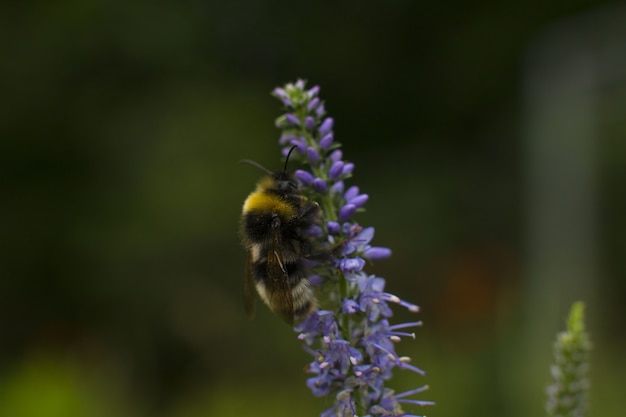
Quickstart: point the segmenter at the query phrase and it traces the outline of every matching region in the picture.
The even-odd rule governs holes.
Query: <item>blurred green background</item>
[[[276,86],[300,77],[320,85],[346,158],[357,165],[353,182],[371,196],[367,211],[357,221],[376,227],[375,245],[392,247],[395,256],[369,269],[387,279],[389,290],[423,307],[416,341],[403,341],[397,348],[429,373],[424,378],[398,372],[391,386],[400,389],[429,384],[432,388],[420,397],[438,402],[438,406],[418,411],[433,416],[542,416],[554,332],[562,328],[571,302],[580,298],[587,303],[588,324],[593,342],[591,416],[616,416],[622,407],[626,368],[626,256],[626,10],[620,5],[590,0],[541,2],[295,1],[159,1],[114,2],[84,1],[3,3],[0,10],[1,77],[0,152],[2,256],[0,267],[0,417],[86,417],[313,416],[330,406],[327,400],[313,398],[305,385],[307,358],[289,327],[260,307],[253,322],[244,318],[241,297],[244,256],[236,235],[241,204],[260,174],[236,162],[251,158],[275,170],[280,164],[274,118],[280,114],[279,103],[268,94]],[[412,318],[398,310],[398,321]]]

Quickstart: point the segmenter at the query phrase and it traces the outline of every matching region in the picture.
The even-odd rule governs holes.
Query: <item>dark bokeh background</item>
[[[616,416],[625,374],[626,222],[626,43],[624,7],[591,0],[540,2],[381,2],[365,1],[104,2],[76,1],[3,4],[0,11],[1,181],[4,190],[0,212],[0,415],[15,417],[119,416],[182,417],[247,415],[266,416],[313,416],[329,406],[325,400],[311,398],[302,369],[308,359],[290,329],[263,308],[250,323],[241,311],[241,290],[244,256],[236,235],[240,205],[259,175],[236,161],[249,157],[273,169],[280,164],[274,120],[281,110],[269,91],[300,76],[320,85],[346,158],[356,163],[354,182],[370,195],[368,210],[358,221],[377,228],[375,244],[393,248],[395,257],[370,269],[387,279],[389,290],[422,306],[417,341],[404,341],[397,348],[429,372],[425,378],[399,373],[392,384],[399,389],[429,384],[432,389],[421,397],[439,402],[424,412],[430,416],[541,416],[554,333],[561,328],[572,300],[585,300],[593,342],[591,407],[593,416]],[[410,318],[398,311],[398,321]]]

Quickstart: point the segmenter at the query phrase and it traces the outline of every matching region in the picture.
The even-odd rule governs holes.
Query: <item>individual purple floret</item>
[[[320,178],[315,178],[312,184],[314,189],[319,193],[323,193],[327,191],[327,182]]]
[[[339,149],[337,149],[330,154],[328,158],[332,161],[334,162],[339,161],[342,159],[343,155],[342,151]]]
[[[306,185],[310,185],[312,184],[315,177],[309,172],[304,170],[295,170],[294,174],[301,184]]]
[[[307,105],[307,109],[309,112],[316,109],[320,102],[320,99],[317,97],[313,97]]]
[[[371,247],[363,251],[363,257],[370,260],[380,260],[388,258],[391,256],[391,251],[389,248],[379,247]]]
[[[305,129],[312,132],[315,127],[316,123],[314,118],[310,116],[308,116],[305,118],[304,125]]]
[[[362,270],[365,265],[365,261],[363,259],[356,257],[352,258],[346,258],[342,259],[339,263],[339,267],[341,271],[345,273],[354,272],[358,272]]]
[[[330,187],[330,193],[331,195],[338,194],[342,194],[344,189],[344,182],[342,181],[338,181]]]
[[[314,147],[308,146],[306,152],[307,158],[310,163],[315,165],[320,159],[320,155],[318,151]]]
[[[277,88],[273,90],[273,95],[280,99],[286,107],[292,107],[293,105],[288,93],[282,88]]]
[[[348,200],[348,204],[352,204],[358,208],[364,206],[364,204],[368,201],[369,197],[367,194],[360,194]]]
[[[357,186],[352,186],[348,188],[344,194],[344,199],[347,201],[355,197],[359,194],[359,187]]]
[[[326,150],[330,148],[330,147],[333,143],[334,137],[333,133],[329,133],[320,139],[319,145],[322,149]]]
[[[313,86],[307,93],[309,97],[309,98],[313,99],[310,101],[312,101],[317,98],[318,97],[316,97],[320,90],[320,88],[317,84],[316,86]],[[305,84],[303,80],[303,84],[302,88],[304,88]]]
[[[348,162],[349,163],[345,163],[343,167],[342,174],[343,176],[347,176],[351,174],[353,171],[355,166],[354,163]]]
[[[298,117],[293,114],[289,113],[288,112],[285,116],[285,118],[288,124],[297,126],[300,125],[300,120]]]
[[[358,207],[353,204],[347,204],[340,208],[339,215],[338,217],[340,221],[346,221],[356,213],[357,208]]]
[[[343,168],[344,166],[344,162],[342,161],[334,161],[329,170],[328,175],[331,179],[335,180],[339,178],[342,173]]]
[[[295,326],[295,331],[312,359],[306,369],[310,375],[306,383],[314,396],[328,396],[329,408],[321,413],[320,417],[420,417],[413,413],[415,408],[434,404],[431,402],[408,398],[421,393],[429,387],[423,384],[412,390],[397,393],[390,387],[394,371],[409,372],[420,378],[425,372],[413,364],[411,358],[396,353],[396,345],[403,339],[413,340],[416,336],[411,329],[422,325],[419,321],[391,324],[396,305],[414,313],[420,310],[417,306],[387,291],[385,279],[365,272],[367,262],[390,258],[390,248],[370,245],[374,235],[374,227],[362,227],[352,219],[364,208],[370,197],[355,185],[345,186],[355,170],[355,164],[345,160],[333,133],[334,119],[326,116],[325,104],[319,97],[319,86],[307,90],[303,79],[274,90],[273,94],[284,104],[286,113],[277,119],[276,125],[282,130],[279,141],[284,156],[293,145],[298,147],[290,158],[305,165],[294,172],[305,196],[317,202],[322,210],[320,223],[304,232],[327,245],[331,259],[314,270],[308,281],[319,291],[318,299],[325,309],[314,311]]]
[[[322,137],[326,136],[327,134],[331,132],[334,124],[334,119],[329,117],[325,119],[324,119],[320,127],[319,128],[319,135]]]
[[[327,230],[330,235],[336,235],[340,233],[341,228],[338,222],[333,221],[329,221],[328,223],[327,221]]]
[[[326,113],[325,109],[325,105],[322,103],[315,109],[315,113],[318,118],[320,118]]]

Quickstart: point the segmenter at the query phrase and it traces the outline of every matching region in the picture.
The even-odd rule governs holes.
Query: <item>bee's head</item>
[[[288,194],[292,193],[297,192],[298,188],[298,184],[294,176],[284,171],[272,175],[275,180],[277,190],[284,193]]]
[[[282,172],[277,173],[273,175],[276,181],[276,186],[278,190],[287,193],[292,193],[297,191],[298,185],[296,181],[294,176],[288,173],[287,168],[290,156],[294,149],[298,147],[295,145],[291,147],[286,156],[285,164]]]
[[[250,164],[260,169],[265,172],[274,180],[275,184],[275,188],[279,191],[287,194],[297,192],[298,188],[298,184],[294,176],[287,171],[287,168],[290,156],[293,151],[297,146],[293,145],[295,146],[291,147],[286,156],[285,164],[283,170],[275,173],[273,173],[258,163],[254,161],[248,160],[242,160],[239,162]]]

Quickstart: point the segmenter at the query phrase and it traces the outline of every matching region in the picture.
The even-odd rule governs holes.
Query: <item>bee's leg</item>
[[[302,256],[307,259],[313,261],[321,261],[323,262],[328,261],[332,258],[340,257],[346,240],[343,240],[328,247],[325,247],[316,242],[304,241],[300,242],[300,248]]]
[[[347,238],[346,240],[342,240],[334,243],[333,245],[326,249],[330,254],[332,257],[336,257],[340,256],[346,242],[347,242]]]
[[[318,216],[320,211],[320,205],[316,202],[311,202],[303,207],[298,215],[298,219],[301,224],[313,221],[314,217]]]

